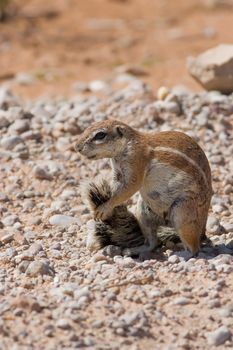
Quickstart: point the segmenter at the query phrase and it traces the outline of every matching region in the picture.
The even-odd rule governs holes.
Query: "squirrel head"
[[[89,159],[93,159],[114,158],[118,156],[126,150],[127,144],[131,138],[132,134],[136,132],[136,131],[127,125],[119,121],[115,120],[108,120],[101,122],[97,122],[89,127],[81,134],[74,147],[76,151],[80,153],[84,156]]]

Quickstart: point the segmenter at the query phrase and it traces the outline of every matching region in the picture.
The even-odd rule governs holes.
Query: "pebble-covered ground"
[[[165,100],[156,100],[149,87],[131,76],[124,75],[117,77],[127,85],[122,90],[112,91],[111,86],[103,82],[93,82],[90,95],[79,94],[69,99],[40,99],[33,103],[21,101],[5,88],[0,88],[0,298],[0,349],[22,350],[41,349],[128,349],[133,350],[154,349],[168,350],[185,349],[233,349],[233,304],[232,300],[233,280],[233,95],[225,96],[215,92],[194,94],[183,87],[175,87]],[[79,187],[80,180],[93,178],[98,174],[109,170],[108,161],[91,162],[81,158],[72,148],[78,134],[93,122],[103,120],[110,117],[119,119],[143,130],[181,130],[193,136],[205,150],[212,168],[214,194],[206,232],[213,243],[204,245],[198,257],[190,259],[180,244],[169,243],[158,249],[147,260],[116,256],[106,256],[103,252],[91,253],[85,247],[85,226],[91,216],[81,199]],[[95,91],[102,88],[101,98]]]

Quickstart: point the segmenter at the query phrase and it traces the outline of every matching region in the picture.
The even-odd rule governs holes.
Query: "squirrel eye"
[[[93,140],[101,140],[105,138],[107,134],[108,133],[102,132],[98,132],[93,138]]]

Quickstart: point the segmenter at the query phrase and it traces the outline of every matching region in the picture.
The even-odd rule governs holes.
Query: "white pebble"
[[[207,340],[209,345],[218,346],[223,344],[231,337],[231,333],[227,326],[223,326],[221,327],[220,327],[214,331],[206,334]]]

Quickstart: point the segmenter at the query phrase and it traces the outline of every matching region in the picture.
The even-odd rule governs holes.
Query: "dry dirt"
[[[86,1],[78,0],[53,0],[49,1],[41,0],[15,0],[14,16],[4,23],[0,23],[0,78],[3,83],[6,77],[12,77],[22,72],[31,74],[36,77],[36,82],[28,86],[23,86],[14,81],[10,82],[14,91],[26,97],[35,97],[40,95],[53,94],[70,95],[74,93],[73,84],[78,81],[90,81],[96,79],[110,79],[117,67],[127,64],[140,66],[147,74],[143,78],[155,89],[162,85],[173,86],[179,84],[183,84],[195,90],[201,89],[189,76],[186,69],[186,56],[195,55],[219,43],[226,42],[232,42],[232,33],[231,29],[233,17],[231,0],[218,1],[210,0],[187,1],[181,0],[172,1],[162,0],[155,1],[149,0],[90,0]]]

